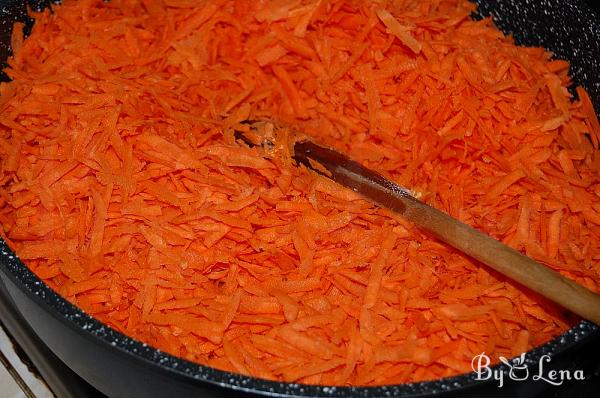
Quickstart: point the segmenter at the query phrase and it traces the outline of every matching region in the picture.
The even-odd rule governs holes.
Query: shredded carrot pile
[[[429,380],[470,371],[472,356],[484,352],[495,358],[516,355],[550,340],[578,321],[575,317],[419,231],[416,227],[282,157],[266,159],[255,149],[238,144],[226,132],[243,120],[266,118],[282,121],[420,193],[421,199],[504,242],[593,290],[600,291],[600,126],[587,93],[578,87],[578,101],[569,94],[568,62],[554,59],[544,49],[518,47],[488,20],[474,21],[469,17],[475,6],[465,0],[380,1],[344,0],[65,0],[63,4],[37,14],[31,36],[24,40],[22,25],[16,25],[8,74],[13,80],[0,86],[0,233],[27,265],[61,295],[111,327],[172,354],[213,367],[269,379],[332,385],[375,385]]]

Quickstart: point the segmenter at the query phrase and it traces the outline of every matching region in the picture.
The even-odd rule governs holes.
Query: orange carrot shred
[[[422,45],[408,32],[408,28],[404,26],[388,11],[384,9],[377,10],[377,15],[389,30],[394,35],[404,44],[408,47],[415,53],[420,53]]]

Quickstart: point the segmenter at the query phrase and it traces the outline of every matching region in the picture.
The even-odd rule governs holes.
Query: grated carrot
[[[376,385],[421,381],[471,371],[470,358],[485,350],[495,362],[543,344],[578,320],[426,235],[402,219],[365,202],[358,195],[293,164],[290,153],[265,159],[258,150],[235,143],[229,131],[247,119],[278,119],[414,190],[425,200],[595,290],[600,290],[600,156],[600,125],[586,90],[577,87],[577,101],[566,91],[568,65],[542,49],[518,47],[488,20],[470,20],[474,5],[465,0],[423,0],[418,2],[322,0],[86,1],[66,0],[38,14],[30,37],[23,39],[23,25],[15,25],[12,44],[15,53],[6,71],[13,81],[0,84],[0,233],[32,271],[63,296],[109,326],[167,352],[211,367],[283,381],[343,385]]]

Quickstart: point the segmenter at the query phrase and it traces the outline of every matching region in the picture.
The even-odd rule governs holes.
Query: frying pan
[[[31,272],[27,268],[0,238],[0,286],[35,332],[52,351],[69,367],[96,388],[111,397],[261,397],[361,397],[368,398],[398,396],[535,396],[546,390],[548,385],[541,381],[512,382],[508,380],[504,388],[498,389],[495,380],[481,381],[472,373],[426,382],[376,387],[333,387],[274,382],[230,373],[200,365],[172,356],[126,336],[97,321],[58,295]],[[492,15],[500,28],[507,34],[513,34],[519,44],[542,46],[554,52],[557,58],[568,59],[572,63],[571,73],[574,83],[582,85],[588,90],[596,108],[600,110],[600,22],[588,4],[580,0],[474,0],[479,6],[477,17]],[[534,373],[543,354],[551,356],[551,365],[557,369],[574,369],[572,358],[591,350],[597,351],[600,340],[600,328],[586,321],[582,321],[559,337],[526,353],[526,364]],[[10,31],[16,19],[32,24],[27,17],[25,0],[0,0],[0,61],[4,62],[10,54]],[[46,0],[35,0],[28,5],[35,9],[47,6]],[[506,373],[510,369],[505,365],[498,365],[492,369]]]

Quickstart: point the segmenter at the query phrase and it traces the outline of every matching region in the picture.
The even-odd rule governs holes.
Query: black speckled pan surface
[[[363,397],[368,398],[398,396],[532,396],[540,394],[547,386],[540,383],[509,383],[502,389],[498,389],[495,383],[478,381],[474,373],[429,382],[364,388],[313,386],[274,382],[228,373],[199,365],[168,355],[119,333],[92,318],[59,296],[28,270],[5,243],[0,238],[0,278],[12,299],[39,336],[64,362],[91,384],[110,397],[228,397],[251,396],[292,397]],[[518,42],[527,45],[541,45],[552,51],[560,58],[571,61],[573,81],[587,88],[597,109],[600,109],[600,20],[582,0],[474,0],[479,6],[480,15],[492,15],[499,26],[507,33],[512,33]],[[583,321],[551,342],[529,352],[526,357],[528,367],[536,368],[541,356],[547,354],[552,357],[552,364],[558,369],[570,369],[574,365],[564,357],[590,348],[590,341],[599,341],[600,329],[589,322]],[[25,2],[16,0],[0,0],[0,60],[3,64],[10,52],[10,31],[15,20],[26,21]],[[34,9],[47,4],[42,0],[29,3]],[[506,373],[507,367],[502,365],[494,368]]]

